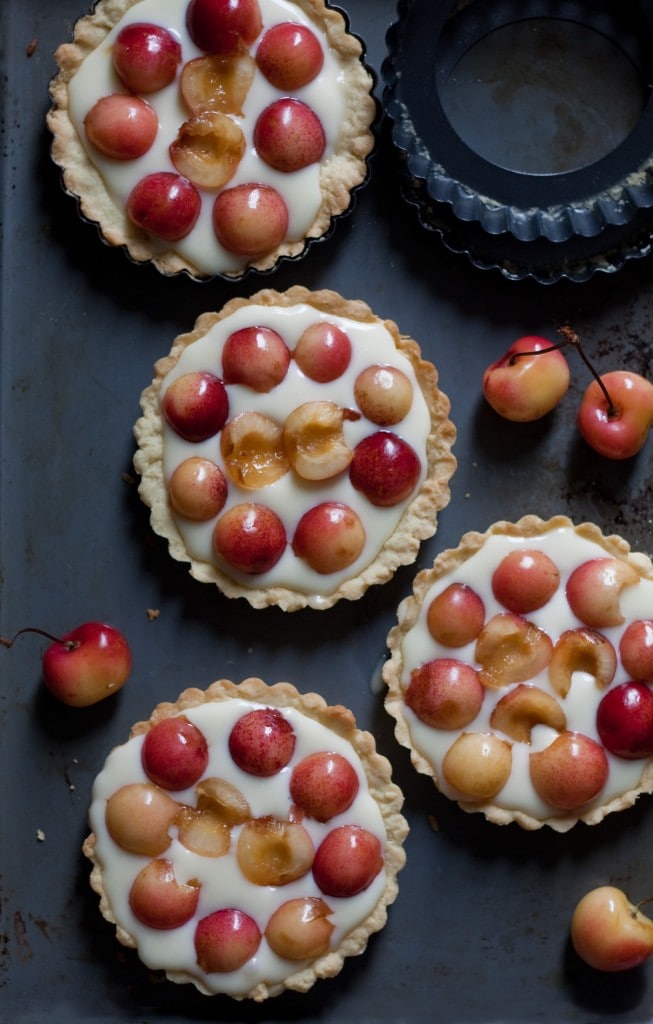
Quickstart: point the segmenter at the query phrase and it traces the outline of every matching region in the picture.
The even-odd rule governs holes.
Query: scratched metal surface
[[[495,827],[440,798],[429,781],[413,772],[372,685],[399,600],[410,590],[414,567],[400,571],[391,583],[324,613],[257,611],[193,582],[154,536],[129,476],[140,390],[150,381],[153,363],[201,312],[263,285],[255,275],[234,284],[166,280],[101,244],[93,227],[81,222],[50,161],[45,120],[54,49],[85,9],[80,0],[3,0],[2,64],[1,557],[0,623],[3,636],[28,623],[59,631],[91,618],[104,618],[123,628],[134,648],[134,674],[119,697],[86,712],[64,710],[45,694],[40,679],[40,643],[27,638],[0,656],[0,816],[1,881],[0,1020],[18,1022],[226,1021],[389,1022],[438,1020],[439,1024],[643,1023],[653,1019],[652,966],[625,976],[601,977],[583,969],[568,948],[568,919],[577,897],[594,884],[615,880],[639,900],[653,893],[653,807],[649,798],[591,830],[581,825],[565,836]],[[288,994],[256,1007],[205,997],[152,976],[101,919],[81,849],[92,782],[110,748],[159,701],[224,675],[236,680],[252,674],[288,680],[350,706],[392,761],[411,829],[399,894],[384,931],[372,937],[367,952],[304,996]],[[648,258],[633,262],[617,275],[598,275],[585,285],[512,283],[447,252],[400,200],[394,156],[382,128],[370,178],[351,215],[301,263],[280,268],[267,282],[280,289],[299,283],[361,298],[417,339],[438,367],[458,430],[451,504],[441,513],[437,534],[420,551],[419,567],[469,529],[484,529],[495,519],[562,512],[622,533],[636,550],[653,550],[653,442],[631,463],[607,464],[587,450],[574,431],[575,410],[588,376],[575,362],[571,390],[553,417],[520,429],[497,420],[480,398],[481,371],[521,333],[552,333],[568,321],[585,337],[601,369],[623,366],[651,372],[653,266]],[[385,33],[395,14],[393,0],[346,0],[353,30],[365,38],[369,63],[378,70],[385,53]],[[146,609],[159,608],[159,618],[149,622]]]

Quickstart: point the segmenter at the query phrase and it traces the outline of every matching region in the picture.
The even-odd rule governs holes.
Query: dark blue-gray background
[[[151,381],[153,363],[200,313],[264,286],[330,288],[367,301],[378,315],[394,319],[437,365],[458,430],[451,504],[440,514],[437,535],[420,550],[419,567],[469,529],[484,529],[495,519],[562,512],[623,534],[638,551],[653,549],[653,438],[638,459],[614,465],[595,457],[575,433],[575,413],[589,375],[572,353],[572,388],[552,417],[523,428],[502,422],[484,405],[479,388],[483,369],[524,332],[554,336],[557,325],[569,322],[582,334],[600,369],[650,370],[653,264],[646,258],[582,285],[509,282],[448,253],[400,199],[395,160],[383,127],[367,187],[327,241],[313,246],[304,260],[237,284],[168,279],[103,245],[60,186],[45,125],[54,50],[86,9],[80,0],[2,0],[2,47],[1,570],[0,613],[3,636],[29,624],[60,632],[88,619],[107,619],[126,632],[134,651],[134,673],[120,696],[86,712],[64,709],[45,693],[40,680],[41,641],[26,637],[0,655],[0,859],[1,881],[0,1020],[16,1022],[223,1021],[484,1024],[643,1022],[653,1020],[652,969],[606,978],[583,969],[568,947],[568,923],[575,902],[588,887],[613,880],[638,900],[653,895],[653,808],[649,797],[591,830],[581,825],[566,835],[496,827],[440,798],[430,781],[415,774],[373,687],[397,604],[410,590],[415,567],[399,571],[392,582],[327,612],[257,611],[192,580],[153,534],[130,475],[140,391]],[[206,997],[151,976],[101,918],[80,850],[92,782],[111,746],[125,739],[131,724],[187,686],[250,675],[290,682],[353,708],[360,726],[372,730],[406,796],[407,862],[387,925],[334,981],[319,982],[308,995],[288,994],[259,1006]],[[368,62],[378,73],[385,53],[385,32],[395,17],[394,0],[347,0],[351,28],[366,41]]]

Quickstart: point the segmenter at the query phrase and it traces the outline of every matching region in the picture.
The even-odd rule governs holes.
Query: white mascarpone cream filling
[[[134,186],[146,175],[160,171],[176,171],[167,152],[181,126],[190,116],[181,97],[178,78],[168,86],[144,97],[157,114],[159,129],[153,144],[145,155],[133,161],[118,161],[107,158],[88,143],[83,125],[86,114],[99,99],[112,93],[127,91],[112,68],[112,47],[116,36],[126,24],[144,21],[167,27],[182,43],[182,64],[203,54],[190,39],[185,22],[187,0],[141,0],[128,10],[99,46],[87,56],[70,83],[70,114],[90,158],[97,168],[117,206],[123,209]],[[252,182],[272,186],[282,195],[289,212],[288,240],[295,241],[305,236],[321,206],[320,163],[315,163],[297,172],[285,173],[274,170],[259,157],[252,140],[253,130],[259,115],[270,103],[284,95],[272,86],[257,69],[241,115],[230,115],[242,129],[247,143],[246,151],[233,177],[224,188]],[[345,84],[340,63],[326,44],[323,34],[302,10],[287,0],[259,0],[264,31],[275,24],[287,21],[303,24],[312,29],[323,49],[325,63],[314,80],[292,94],[312,108],[321,121],[327,139],[322,163],[334,153],[345,111]],[[205,274],[237,271],[247,260],[224,249],[217,240],[212,225],[212,208],[218,191],[199,188],[202,204],[198,222],[188,236],[172,244],[152,239],[153,246],[164,252],[171,247]],[[256,48],[256,40],[249,51],[253,54]]]
[[[323,897],[310,872],[296,881],[283,886],[261,886],[250,883],[241,872],[233,852],[217,858],[202,857],[186,849],[176,838],[161,856],[172,862],[178,883],[195,877],[202,884],[196,915],[185,925],[169,932],[144,926],[129,907],[129,891],[136,876],[152,859],[123,851],[109,836],[105,822],[106,801],[124,785],[150,781],[141,766],[142,735],[114,748],[94,784],[88,821],[96,838],[95,856],[102,869],[103,886],[116,922],[134,938],[140,958],[148,968],[191,975],[198,988],[208,993],[242,995],[261,982],[278,983],[302,968],[304,962],[284,960],[271,950],[263,934],[273,912],[287,900],[302,897],[322,897],[332,910],[329,920],[334,926],[330,949],[335,949],[346,935],[367,918],[383,895],[386,877],[382,870],[362,893],[346,898]],[[385,829],[381,813],[369,790],[361,761],[349,742],[293,708],[279,709],[295,730],[296,742],[291,762],[273,777],[261,778],[244,773],[232,760],[228,748],[228,735],[239,717],[261,705],[232,698],[184,710],[183,715],[200,729],[209,744],[209,761],[203,777],[220,777],[238,788],[248,800],[253,817],[271,815],[287,820],[291,805],[289,783],[294,765],[312,752],[325,751],[342,754],[356,770],[360,782],[358,794],[348,810],[323,824],[307,817],[301,821],[316,848],[332,828],[351,823],[369,830],[385,845]],[[238,971],[205,975],[196,962],[194,934],[198,920],[226,906],[237,908],[254,918],[263,936],[256,954]],[[176,800],[196,806],[195,786],[170,795]],[[235,850],[241,826],[232,827],[231,851]]]
[[[484,602],[486,620],[506,610],[493,595],[491,581],[494,569],[509,551],[518,548],[542,550],[554,561],[560,571],[560,584],[552,599],[541,608],[523,616],[548,634],[554,644],[563,631],[584,625],[572,614],[565,595],[566,581],[573,570],[584,561],[607,555],[605,549],[596,543],[580,536],[570,527],[560,527],[538,536],[520,537],[493,535],[487,538],[482,548],[448,574],[441,577],[425,595],[416,623],[402,640],[403,672],[402,683],[408,686],[411,670],[437,657],[453,658],[479,668],[474,659],[475,640],[465,647],[455,649],[439,644],[428,631],[426,618],[431,599],[453,582],[465,583],[474,589]],[[491,802],[500,807],[517,810],[539,819],[551,816],[553,809],[540,798],[534,789],[529,776],[529,754],[547,748],[559,734],[542,724],[533,729],[530,743],[512,741],[512,767],[509,779]],[[582,733],[601,744],[595,721],[598,704],[606,691],[598,687],[593,677],[585,672],[573,672],[571,688],[566,698],[561,698],[553,688],[545,670],[527,681],[555,697],[566,713],[568,730]],[[422,722],[408,706],[404,705],[403,712],[413,744],[434,768],[439,789],[453,799],[464,801],[464,797],[447,783],[442,771],[443,758],[459,733],[435,729]],[[617,654],[617,670],[611,686],[627,681],[629,677],[618,658],[619,638],[632,620],[651,617],[653,606],[653,581],[642,577],[638,584],[624,587],[620,596],[620,607],[625,620],[622,625],[599,630],[612,644]],[[647,760],[623,760],[606,750],[609,767],[607,782],[595,799],[582,807],[585,812],[637,787]],[[494,732],[489,720],[496,703],[509,690],[505,687],[497,690],[486,689],[483,705],[477,717],[465,727],[464,732]]]
[[[218,565],[222,571],[245,586],[275,587],[282,586],[317,596],[332,593],[346,580],[357,575],[375,559],[388,537],[394,532],[407,505],[421,487],[426,474],[426,442],[431,430],[431,416],[409,357],[398,350],[388,329],[380,322],[365,323],[324,313],[305,303],[287,307],[247,305],[215,324],[207,334],[186,347],[172,372],[163,380],[161,399],[172,382],[187,372],[207,370],[221,376],[221,351],[230,333],[250,325],[265,325],[277,331],[292,351],[305,329],[316,321],[327,321],[343,329],[351,339],[352,355],[348,369],[339,379],[323,385],[305,376],[292,358],[284,381],[269,392],[261,395],[242,385],[228,384],[229,418],[253,409],[282,423],[289,413],[302,403],[320,400],[332,402],[342,408],[357,409],[353,390],[357,375],[369,365],[383,364],[399,368],[409,379],[413,387],[413,402],[405,418],[391,430],[413,447],[421,462],[421,474],[411,496],[399,505],[378,508],[350,484],[348,472],[318,484],[303,480],[292,470],[271,485],[255,490],[247,489],[229,480],[228,498],[221,515],[234,504],[256,501],[272,507],[284,524],[289,543],[277,564],[265,573],[249,576],[221,562],[212,550],[212,534],[217,518],[201,523],[174,517],[187,549],[196,559]],[[291,541],[298,521],[307,510],[325,500],[344,502],[360,516],[367,537],[359,558],[345,569],[326,575],[315,572],[292,552]],[[185,441],[163,420],[163,468],[166,485],[177,465],[195,454],[213,460],[225,472],[218,435],[196,445]],[[343,426],[346,443],[353,449],[364,437],[381,429],[361,415],[360,420],[346,420]]]

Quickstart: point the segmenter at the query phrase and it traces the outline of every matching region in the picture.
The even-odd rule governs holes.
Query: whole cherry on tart
[[[236,383],[245,385],[260,393],[268,393],[285,378],[291,359],[291,354],[285,342],[278,332],[268,327],[256,325],[242,328],[229,335],[225,342],[222,353],[222,367],[224,379],[227,384]]]
[[[113,67],[125,86],[133,93],[151,93],[163,88],[174,81],[182,56],[181,44],[173,34],[162,26],[149,23],[137,22],[126,25],[119,32],[112,48]]]
[[[490,365],[483,374],[482,385],[484,396],[493,409],[506,419],[518,422],[527,422],[539,419],[551,411],[556,406],[568,389],[570,378],[569,366],[563,353],[547,339],[537,336],[525,336],[516,340],[499,360]]]
[[[168,241],[178,241],[188,235],[195,225],[199,216],[201,207],[201,198],[195,186],[181,175],[168,171],[152,172],[139,181],[132,190],[128,198],[126,207],[128,215],[135,225],[147,232]]]
[[[261,38],[256,49],[256,63],[259,69],[271,84],[281,91],[288,92],[301,88],[311,82],[319,73],[323,65],[324,57],[320,43],[311,29],[304,25],[292,22],[281,22],[268,28]]]
[[[571,940],[576,953],[591,967],[602,972],[618,972],[632,969],[648,961],[653,953],[653,921],[643,914],[639,906],[632,903],[623,890],[613,885],[604,885],[587,892],[576,905],[571,919]]]
[[[390,507],[407,499],[416,487],[421,471],[421,462],[415,450],[402,438],[390,431],[381,430],[367,436],[356,446],[350,468],[350,479],[353,487],[363,492],[371,503],[383,507]]]
[[[260,777],[268,777],[276,774],[290,761],[295,748],[296,738],[292,726],[278,708],[261,708],[247,713],[238,720],[231,731],[228,743],[231,756],[238,767],[249,774]]]
[[[351,340],[343,329],[326,321],[316,321],[303,332],[294,348],[293,355],[296,363],[302,372],[311,379],[321,383],[328,383],[337,379],[345,373],[350,363],[352,352]]]
[[[321,822],[326,822],[337,815],[345,812],[352,804],[359,790],[359,780],[355,769],[347,759],[338,753],[320,751],[306,756],[293,769],[290,784],[290,795],[302,812]]]
[[[306,103],[293,97],[286,97],[274,101],[262,111],[257,120],[254,130],[254,144],[261,158],[270,166],[276,170],[287,173],[295,172],[320,160],[325,150],[326,140],[323,127],[317,115]]]
[[[633,679],[653,683],[653,619],[637,619],[630,623],[623,632],[619,645],[619,651],[623,666]]]
[[[258,0],[190,0],[187,10],[186,24],[193,42],[201,49],[208,53],[229,56],[245,51],[255,40],[262,30],[262,20]]]
[[[213,226],[219,242],[229,252],[246,256],[257,256],[278,246],[286,236],[289,220],[288,208],[279,192],[270,185],[254,183],[244,183],[226,189],[217,196],[213,209]]]
[[[10,648],[18,637],[27,633],[34,633],[51,640],[42,657],[43,678],[46,686],[55,697],[66,705],[79,708],[93,705],[117,692],[121,689],[131,673],[132,665],[131,649],[124,635],[114,627],[105,623],[93,621],[83,624],[58,638],[38,628],[28,627],[21,630],[11,639],[0,638],[0,645]]]
[[[366,536],[364,527],[358,514],[344,503],[328,501],[314,506],[305,512],[297,525],[292,542],[294,554],[303,559],[318,573],[325,574],[339,571],[353,564],[360,555],[364,547]]]
[[[220,516],[214,527],[213,536],[213,546],[216,554],[236,569],[247,574],[261,574],[274,567],[282,556],[286,547],[287,539],[284,526],[278,515],[269,506],[256,502],[244,502],[232,506]]]
[[[158,785],[167,790],[174,791],[183,790],[197,782],[205,772],[208,762],[208,746],[205,738],[199,729],[184,716],[163,718],[147,732],[144,740],[141,755],[143,767],[149,778]]]
[[[104,155],[119,161],[133,160],[143,156],[151,147],[158,132],[158,119],[153,109],[140,97],[116,93],[102,97],[91,107],[84,120],[84,126],[89,142]]]
[[[597,729],[601,740],[606,749],[617,756],[628,759],[649,758],[653,756],[653,690],[646,682],[627,681],[610,688],[600,702],[597,712]]]
[[[164,418],[180,437],[192,442],[201,442],[218,433],[226,422],[229,411],[229,402],[227,392],[222,380],[210,372],[194,371],[176,378],[167,389],[163,397],[162,408]]]
[[[356,895],[366,889],[383,868],[383,857],[381,844],[378,838],[366,829],[357,825],[342,825],[333,829],[322,841],[316,852],[312,870],[315,881],[324,895],[344,898]]]

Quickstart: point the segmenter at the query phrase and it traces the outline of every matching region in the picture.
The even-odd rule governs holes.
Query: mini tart
[[[233,299],[220,312],[201,314],[192,331],[176,338],[170,354],[156,363],[154,380],[141,395],[142,416],[134,426],[138,447],[133,463],[141,478],[139,493],[151,510],[152,529],[166,539],[173,559],[190,562],[190,572],[197,580],[215,584],[229,597],[243,596],[255,607],[277,605],[289,612],[303,607],[328,608],[341,598],[358,599],[370,585],[387,581],[399,565],[414,562],[421,541],[436,532],[437,514],[449,501],[449,480],[457,465],[451,452],[456,430],[448,418],[449,401],[439,388],[436,368],[422,358],[416,341],[400,334],[395,323],[378,319],[364,302],[346,300],[334,292],[294,287],[283,293],[264,289],[247,300]],[[223,357],[230,338],[247,328],[271,329],[282,339],[288,365],[264,392],[246,383],[224,383],[226,421],[199,442],[182,439],[165,412],[169,389],[188,374],[206,371],[225,379]],[[269,510],[277,532],[277,546],[269,562],[244,566],[218,540],[231,511],[252,508]],[[351,354],[332,380],[319,382],[299,368],[298,341],[314,326],[336,328],[346,336]],[[389,458],[406,453],[405,465],[412,467],[405,488],[381,499],[355,476],[370,445],[386,444]],[[191,522],[184,492],[180,494],[178,468],[194,458],[202,458],[222,483],[223,495]],[[389,417],[368,406],[355,389],[361,373],[377,365],[404,385],[393,425],[379,425]],[[340,535],[329,543],[326,518],[317,527],[305,528],[313,509],[346,518]],[[372,466],[384,481],[400,481],[402,467],[377,457]],[[233,440],[238,426],[250,422],[252,440]],[[302,529],[311,542],[323,531],[323,540],[309,551],[300,546]],[[262,442],[257,435],[256,416],[270,439]],[[333,556],[325,565],[324,550]]]
[[[188,273],[193,279],[238,278],[250,268],[269,272],[282,257],[301,257],[309,241],[327,236],[337,218],[349,210],[355,190],[368,179],[368,158],[374,146],[373,126],[379,109],[373,96],[374,78],[364,62],[362,41],[349,32],[344,14],[319,0],[258,0],[263,30],[239,58],[248,60],[251,83],[236,98],[219,99],[209,91],[207,98],[187,103],[181,90],[182,71],[191,61],[212,56],[192,41],[186,22],[187,0],[176,0],[162,8],[158,0],[99,0],[92,12],[76,21],[72,41],[60,44],[55,55],[59,70],[49,86],[53,103],[46,120],[53,137],[52,158],[62,170],[65,190],[77,199],[82,217],[97,224],[105,243],[123,247],[135,262],[151,261],[162,274]],[[153,92],[131,92],[113,69],[112,43],[122,28],[137,21],[167,28],[181,44],[181,57],[174,81]],[[311,154],[311,163],[291,169],[273,167],[260,156],[253,140],[257,119],[271,104],[281,99],[300,100],[316,115],[324,135],[322,155]],[[127,159],[106,155],[87,137],[86,116],[96,103],[115,93],[132,95],[152,107],[159,121],[155,136],[146,152]],[[135,186],[146,176],[161,172],[179,174],[195,188],[201,208],[196,222],[179,238],[167,241],[149,220],[147,231],[127,214],[127,201]],[[256,51],[268,28],[280,22],[296,23],[312,31],[323,52],[323,66],[314,78],[294,91],[274,87],[256,65]],[[287,210],[288,225],[244,245],[218,238],[212,222],[215,200],[227,190],[247,185],[270,187],[282,198],[278,208]],[[198,174],[191,164],[177,164],[170,147],[188,138],[187,126],[191,119],[207,115],[203,105],[229,119],[240,143],[222,184],[206,179],[206,153],[200,157]],[[203,150],[223,152],[224,138],[220,133],[215,141],[203,146],[201,137],[195,136],[193,161]],[[223,83],[220,79],[214,89],[222,95]]]
[[[529,514],[515,523],[497,522],[485,533],[467,532],[457,548],[444,551],[414,580],[413,593],[399,605],[397,623],[387,636],[390,655],[381,672],[388,687],[384,706],[395,720],[396,739],[409,750],[415,770],[432,777],[438,789],[468,812],[482,812],[489,821],[499,824],[514,822],[531,831],[546,825],[561,833],[580,821],[593,826],[609,813],[630,807],[641,793],[653,792],[653,726],[649,727],[637,752],[615,742],[617,688],[635,680],[647,690],[653,681],[650,646],[653,635],[653,565],[648,555],[632,552],[626,541],[615,535],[605,536],[594,523],[575,525],[565,515],[545,521]],[[635,623],[649,640],[640,639],[640,657],[634,659],[622,637]]]
[[[163,970],[172,982],[194,984],[200,992],[262,1001],[287,989],[306,992],[317,979],[336,976],[346,957],[362,953],[371,934],[383,928],[397,892],[397,876],[405,861],[403,844],[409,828],[400,812],[404,797],[391,779],[391,764],[376,751],[372,735],[357,728],[351,711],[341,706],[330,706],[316,693],[301,694],[287,682],[270,686],[252,677],[239,684],[220,679],[205,690],[186,689],[175,703],[160,703],[148,721],[135,724],[126,743],[113,749],[95,782],[89,819],[92,831],[84,843],[84,853],[93,862],[91,885],[99,895],[101,913],[115,927],[119,942],[134,949],[149,968]],[[355,783],[327,809],[310,805],[315,777],[299,796],[293,782],[297,765],[320,751],[345,760]],[[176,777],[161,777],[160,763],[147,747],[171,718],[200,734],[206,745],[193,763],[184,762],[195,755],[182,752],[176,762]],[[359,839],[349,849],[350,877],[343,881],[340,868],[323,869],[334,830],[352,828]],[[252,941],[246,950],[232,953],[232,935],[224,931],[205,936],[207,917],[238,911],[242,930]],[[251,716],[264,716],[256,765],[241,759],[253,750],[251,743],[231,748],[234,735]],[[292,900],[300,912],[275,932],[273,914]],[[152,871],[165,861],[169,884],[143,885],[143,870]],[[328,791],[324,770],[320,771],[320,794]],[[123,796],[138,793],[127,812]],[[355,845],[373,852],[359,860]],[[316,935],[312,922],[316,916],[320,925]]]

